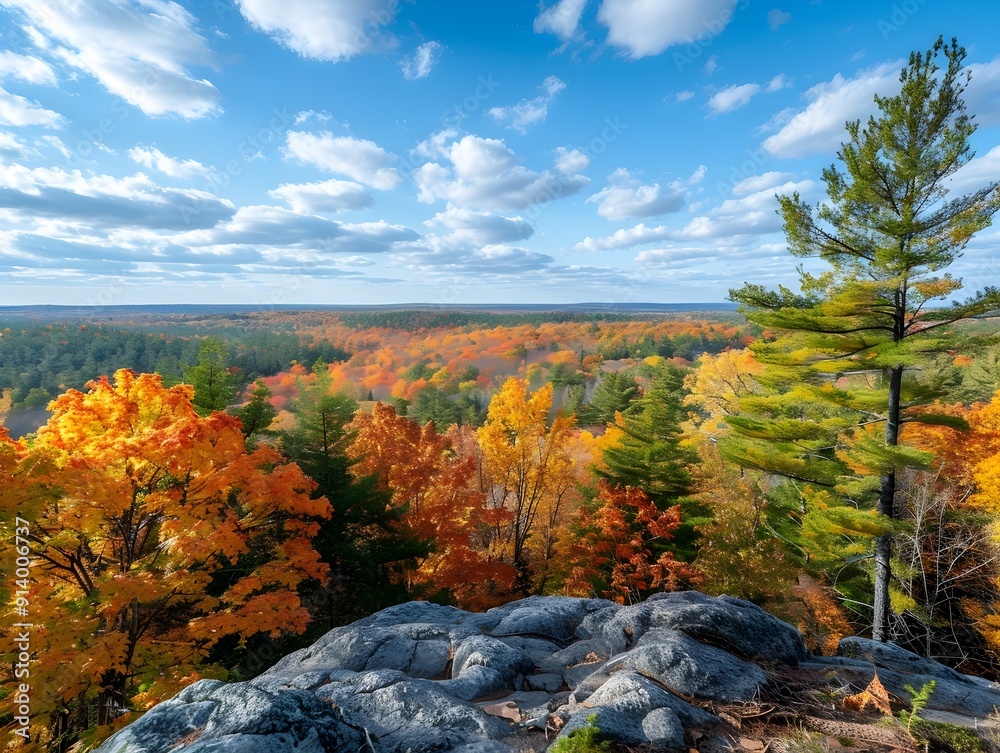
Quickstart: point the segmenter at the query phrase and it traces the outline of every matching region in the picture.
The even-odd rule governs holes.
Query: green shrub
[[[608,753],[611,749],[610,741],[599,741],[601,732],[596,723],[597,715],[592,715],[587,718],[587,724],[571,732],[565,737],[558,740],[552,749],[552,753]]]

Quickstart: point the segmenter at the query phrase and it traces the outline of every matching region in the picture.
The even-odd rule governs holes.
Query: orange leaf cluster
[[[358,413],[353,421],[354,440],[347,452],[355,461],[354,471],[361,475],[378,474],[382,484],[392,492],[394,505],[405,506],[404,524],[420,539],[434,542],[433,550],[408,577],[410,585],[420,590],[448,590],[463,608],[481,608],[495,605],[496,593],[508,590],[513,580],[513,568],[491,558],[477,544],[488,521],[484,494],[478,489],[476,464],[473,457],[456,455],[448,438],[438,434],[432,422],[422,427],[398,415],[394,407],[376,403],[371,414]]]
[[[62,719],[71,707],[94,703],[101,726],[110,724],[139,692],[147,705],[170,694],[204,667],[206,652],[223,637],[302,632],[308,617],[294,589],[305,580],[325,580],[327,571],[309,541],[331,509],[325,499],[309,499],[315,483],[268,447],[247,454],[238,420],[217,412],[204,418],[194,410],[190,386],[164,387],[159,376],[125,371],[89,384],[86,392],[71,390],[52,402],[52,416],[29,447],[0,436],[0,476],[9,477],[20,492],[0,497],[0,522],[9,534],[17,516],[27,521],[34,563],[30,598],[36,630],[32,636],[35,721],[42,725]]]

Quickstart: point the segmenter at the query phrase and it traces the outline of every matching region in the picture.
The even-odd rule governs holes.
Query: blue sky
[[[723,301],[727,290],[746,281],[793,285],[798,261],[786,253],[773,195],[797,190],[810,199],[822,199],[821,169],[834,161],[845,121],[871,113],[873,93],[891,94],[909,51],[928,49],[940,33],[965,45],[973,80],[965,98],[981,126],[974,138],[978,156],[954,178],[955,191],[977,188],[1000,176],[1000,6],[996,2],[723,0],[449,0],[0,0],[0,304],[236,303],[258,305],[309,303],[674,302]],[[979,235],[953,269],[971,289],[1000,282],[997,229]]]

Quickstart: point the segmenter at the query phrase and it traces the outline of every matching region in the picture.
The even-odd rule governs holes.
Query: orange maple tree
[[[421,540],[432,542],[430,553],[407,576],[410,587],[418,592],[446,590],[464,608],[486,608],[496,605],[501,594],[508,593],[515,573],[510,565],[492,559],[481,545],[482,531],[488,524],[485,496],[478,488],[476,463],[473,458],[456,456],[447,437],[438,434],[432,422],[422,426],[397,414],[394,407],[377,402],[371,414],[357,413],[352,426],[355,437],[347,452],[356,462],[352,472],[361,475],[378,474],[381,483],[392,492],[392,504],[406,507],[402,522]]]
[[[668,591],[703,586],[704,576],[689,564],[676,560],[672,552],[663,550],[661,545],[670,541],[681,522],[681,508],[676,505],[661,511],[640,488],[614,486],[602,479],[598,485],[598,496],[594,507],[582,506],[578,512],[577,528],[580,534],[568,547],[567,555],[574,565],[565,587],[566,595],[585,596],[598,595],[623,603],[635,603],[658,591]]]
[[[71,390],[51,403],[52,416],[29,445],[12,443],[4,437],[0,454],[21,492],[1,497],[0,524],[12,535],[16,517],[26,521],[34,564],[29,599],[32,619],[32,750],[61,750],[75,739],[93,740],[198,677],[224,675],[223,669],[208,662],[208,651],[226,636],[277,635],[304,631],[309,616],[295,592],[301,582],[328,576],[309,539],[331,510],[327,499],[310,500],[313,482],[269,447],[247,453],[238,419],[219,413],[201,417],[192,405],[192,389],[185,385],[165,388],[159,376],[122,371],[87,385],[87,392]]]

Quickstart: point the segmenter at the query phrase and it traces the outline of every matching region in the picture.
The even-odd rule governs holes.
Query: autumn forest
[[[0,534],[6,540],[2,592],[12,623],[31,622],[32,718],[27,750],[62,750],[94,744],[198,678],[249,679],[326,632],[396,603],[420,599],[478,611],[531,595],[591,596],[632,604],[658,592],[690,589],[748,599],[801,629],[811,651],[827,654],[846,635],[869,635],[995,681],[1000,672],[1000,292],[964,290],[945,270],[1000,207],[998,184],[946,201],[940,181],[971,157],[967,139],[974,129],[960,102],[962,49],[940,41],[930,53],[911,56],[900,95],[878,100],[882,118],[849,125],[838,164],[824,173],[829,203],[815,208],[793,193],[776,199],[791,254],[823,263],[803,269],[798,291],[749,283],[730,294],[739,309],[672,312],[619,309],[589,312],[444,307],[412,309],[76,312],[0,311]],[[19,648],[12,627],[3,676],[8,730],[15,727]]]

